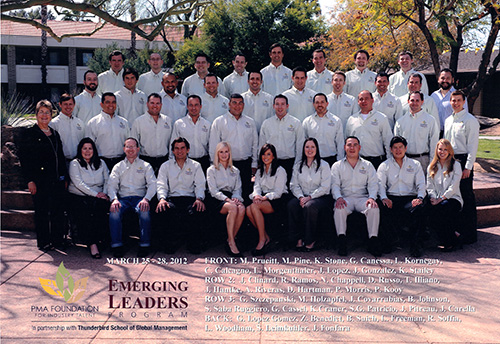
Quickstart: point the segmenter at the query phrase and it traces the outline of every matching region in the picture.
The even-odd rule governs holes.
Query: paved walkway
[[[500,343],[500,314],[499,310],[500,267],[500,226],[479,230],[479,242],[452,253],[440,253],[429,240],[424,256],[420,260],[408,259],[408,248],[402,248],[377,260],[367,255],[364,246],[351,248],[351,256],[343,259],[330,250],[302,253],[276,251],[257,261],[247,255],[246,260],[228,259],[221,247],[216,247],[199,256],[193,256],[182,250],[174,256],[155,251],[145,260],[133,259],[114,261],[108,251],[101,260],[93,260],[84,247],[72,247],[65,252],[57,251],[43,253],[36,249],[36,240],[32,232],[1,231],[1,307],[2,343],[207,343]],[[45,280],[46,290],[68,290],[70,277],[74,283],[72,298],[84,291],[76,302],[66,303],[62,297],[50,295],[42,289],[40,278]],[[136,249],[130,249],[129,256],[135,257]],[[59,269],[62,262],[67,271]],[[81,280],[88,277],[85,283],[80,285]]]

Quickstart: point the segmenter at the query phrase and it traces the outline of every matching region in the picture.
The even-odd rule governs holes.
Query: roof
[[[99,25],[89,21],[63,21],[51,20],[47,23],[58,36],[67,33],[90,33]],[[40,37],[41,30],[29,24],[19,23],[6,20],[1,20],[1,32],[2,36],[8,36]],[[79,39],[93,39],[116,40],[130,40],[131,31],[107,23],[104,27],[91,36],[78,36]],[[184,30],[182,26],[179,27],[167,27],[167,38],[172,42],[184,42]],[[152,26],[144,26],[144,30],[148,32],[152,31]],[[163,42],[162,36],[158,36],[153,40]],[[137,41],[146,41],[145,39],[137,35]]]
[[[468,73],[473,72],[477,73],[482,57],[484,50],[466,49],[460,51],[457,72],[460,73]],[[450,61],[451,53],[447,52],[439,56],[440,63],[443,68],[448,66]],[[493,60],[499,52],[496,50],[492,53],[488,67],[488,69],[491,68]],[[431,66],[421,72],[427,74],[434,74],[434,70]]]

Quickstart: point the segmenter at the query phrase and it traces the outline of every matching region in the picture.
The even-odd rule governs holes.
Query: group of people
[[[369,53],[361,49],[354,54],[356,68],[347,72],[331,72],[325,68],[326,56],[323,50],[313,51],[314,70],[308,71],[298,66],[292,71],[283,65],[283,48],[275,43],[269,50],[271,63],[260,71],[246,71],[246,57],[238,53],[233,60],[234,72],[222,80],[209,72],[210,62],[207,55],[199,54],[195,60],[196,73],[185,79],[179,94],[177,75],[162,72],[163,60],[155,52],[149,57],[150,72],[140,75],[132,68],[123,68],[124,56],[118,50],[109,54],[110,70],[100,74],[88,70],[84,77],[84,91],[76,97],[65,93],[59,98],[60,114],[52,120],[52,104],[41,100],[36,107],[36,124],[26,132],[20,155],[29,190],[34,196],[38,247],[45,251],[63,244],[64,212],[68,210],[88,245],[92,257],[101,258],[98,245],[107,236],[107,223],[114,257],[125,255],[121,223],[129,210],[139,215],[140,236],[138,256],[149,255],[152,238],[152,222],[156,223],[158,241],[166,252],[173,253],[184,243],[192,253],[200,253],[207,235],[207,217],[224,217],[227,236],[226,250],[230,256],[242,256],[237,237],[246,215],[259,234],[252,255],[264,255],[273,239],[266,228],[266,218],[274,212],[285,224],[284,241],[302,252],[317,248],[322,220],[333,217],[339,255],[347,255],[347,216],[354,212],[365,214],[368,234],[368,251],[375,256],[391,251],[402,227],[410,228],[410,253],[416,257],[422,254],[423,233],[426,225],[436,229],[442,250],[449,251],[463,244],[476,242],[475,198],[472,189],[473,167],[478,145],[479,123],[468,111],[465,94],[453,88],[454,76],[450,70],[443,70],[438,77],[440,88],[429,97],[425,77],[412,69],[412,54],[406,51],[399,55],[401,70],[390,76],[385,73],[374,73],[367,68]]]

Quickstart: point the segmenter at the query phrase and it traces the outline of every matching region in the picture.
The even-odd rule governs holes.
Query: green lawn
[[[500,140],[479,139],[479,145],[477,155],[478,158],[482,158],[500,160]]]

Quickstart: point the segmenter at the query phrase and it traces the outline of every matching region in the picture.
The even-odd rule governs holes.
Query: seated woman
[[[434,157],[428,167],[427,176],[427,190],[430,200],[430,217],[431,221],[430,226],[437,232],[440,242],[439,248],[445,252],[453,251],[460,243],[460,238],[456,231],[457,221],[458,215],[463,204],[463,202],[460,191],[460,183],[462,172],[460,164],[454,157],[454,151],[450,142],[446,139],[440,139],[437,144]]]
[[[108,197],[106,193],[109,175],[109,171],[104,161],[99,158],[98,152],[94,141],[87,137],[81,140],[78,145],[76,158],[72,160],[69,167],[70,183],[68,188],[73,216],[76,221],[78,230],[82,235],[89,248],[92,258],[100,260],[101,256],[97,245],[104,237],[105,229],[108,223],[107,214],[110,206]]]
[[[258,163],[253,192],[249,197],[253,202],[248,206],[246,211],[247,215],[254,227],[258,229],[259,239],[258,243],[252,253],[255,257],[266,253],[266,248],[270,241],[269,237],[265,229],[264,214],[270,214],[283,207],[283,202],[286,200],[281,196],[287,193],[286,183],[287,179],[287,175],[285,169],[278,164],[275,147],[271,144],[264,144],[260,150]]]
[[[230,145],[226,142],[221,142],[217,144],[214,158],[214,164],[207,169],[207,182],[209,191],[212,197],[219,202],[215,208],[221,214],[226,216],[226,220],[227,236],[228,236],[226,249],[229,255],[233,257],[238,257],[242,256],[235,242],[235,238],[242,224],[245,213],[245,208],[243,204],[243,199],[241,195],[242,185],[239,170],[233,166]]]
[[[296,197],[289,201],[288,206],[289,230],[289,238],[291,243],[296,242],[296,249],[299,251],[304,251],[308,252],[314,249],[319,216],[321,212],[327,211],[332,209],[332,200],[330,195],[331,179],[331,173],[328,163],[320,159],[319,145],[315,138],[308,138],[304,141],[301,162],[294,166],[290,187],[292,194]]]

